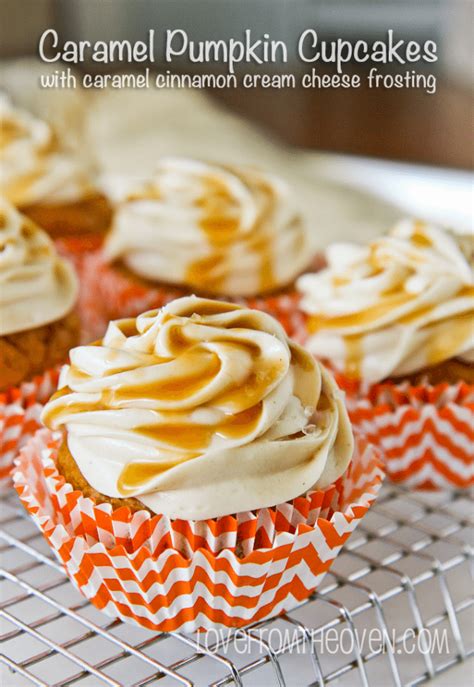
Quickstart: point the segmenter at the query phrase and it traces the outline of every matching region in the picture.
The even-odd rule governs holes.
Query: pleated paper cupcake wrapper
[[[76,266],[81,266],[83,260],[86,255],[99,249],[103,242],[104,236],[100,234],[87,234],[75,236],[63,237],[55,239],[54,243],[59,253],[70,260]]]
[[[13,465],[13,461],[19,450],[34,434],[40,426],[40,414],[44,404],[57,387],[59,370],[50,370],[28,382],[0,393],[0,487],[6,487],[11,485],[10,473]]]
[[[103,311],[100,294],[95,286],[90,290],[87,284],[86,273],[86,262],[89,255],[96,252],[103,242],[103,235],[92,235],[74,236],[61,238],[54,240],[58,252],[72,263],[79,278],[79,295],[76,307],[81,321],[81,343],[86,344],[103,336],[107,327],[108,322]]]
[[[446,384],[413,386],[408,383],[397,385],[387,383],[374,385],[369,390],[365,399],[348,396],[347,401],[353,424],[367,435],[371,441],[380,447],[388,476],[393,481],[415,489],[440,489],[467,488],[474,484],[474,386],[462,382],[455,385]]]
[[[143,511],[132,515],[126,507],[114,510],[107,504],[99,505],[75,492],[59,477],[54,460],[60,437],[42,429],[30,441],[17,458],[14,481],[22,502],[44,534],[74,584],[94,605],[108,614],[159,631],[183,630],[188,632],[217,626],[236,627],[294,608],[318,586],[343,545],[376,498],[384,475],[377,449],[359,436],[351,465],[344,477],[326,491],[316,492],[279,507],[202,522],[172,521]]]
[[[88,320],[95,320],[95,330],[99,336],[110,320],[134,316],[151,309],[161,308],[174,299],[190,294],[188,290],[166,285],[148,286],[130,277],[124,272],[106,263],[100,251],[96,251],[84,258],[82,275],[88,296],[86,306],[89,311]],[[301,343],[306,337],[306,317],[298,308],[300,297],[296,290],[288,289],[288,291],[279,294],[250,298],[222,298],[222,299],[266,312],[276,318],[285,328],[289,336]]]

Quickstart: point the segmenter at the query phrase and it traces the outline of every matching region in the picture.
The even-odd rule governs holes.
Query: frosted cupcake
[[[46,405],[42,420],[52,429],[65,428],[66,434],[58,465],[64,465],[74,483],[77,468],[86,482],[85,492],[100,500],[134,499],[131,505],[175,518],[204,519],[270,506],[292,499],[310,489],[329,486],[345,471],[353,451],[352,435],[342,397],[330,375],[299,346],[289,342],[281,326],[266,314],[221,302],[189,297],[176,300],[161,310],[148,312],[135,319],[112,321],[100,345],[82,346],[70,352],[71,365],[62,372],[59,392]]]
[[[387,235],[366,246],[334,245],[327,251],[328,268],[318,274],[303,276],[297,284],[302,294],[301,307],[306,314],[309,336],[306,345],[313,354],[327,361],[340,376],[341,383],[351,392],[367,397],[377,409],[382,398],[394,407],[401,405],[405,408],[425,402],[419,410],[424,417],[437,416],[439,409],[448,405],[456,415],[456,427],[444,432],[445,423],[439,421],[435,430],[444,434],[440,441],[457,443],[455,436],[461,433],[470,441],[470,433],[466,423],[472,408],[470,404],[474,370],[474,307],[473,246],[472,236],[462,236],[422,222],[403,221]],[[472,481],[473,453],[450,444],[448,450],[457,455],[445,469],[451,473],[445,478],[460,487]],[[399,440],[395,447],[398,473],[409,475],[408,459],[400,460],[401,452],[408,446]],[[429,458],[440,463],[447,451],[435,448]],[[422,418],[411,427],[421,440]],[[379,407],[380,422],[387,421]],[[425,483],[433,485],[432,476]]]
[[[102,341],[71,350],[70,363],[61,373],[60,388],[44,408],[43,420],[54,432],[39,433],[19,459],[14,481],[23,501],[43,529],[75,583],[99,608],[155,629],[193,629],[219,624],[235,627],[290,606],[316,586],[341,546],[374,499],[382,476],[375,452],[360,438],[354,440],[343,398],[330,374],[299,346],[288,339],[281,325],[267,314],[232,304],[185,296],[156,311],[111,323]]]
[[[110,224],[111,210],[108,201],[95,185],[93,171],[80,159],[62,146],[49,125],[25,111],[16,107],[3,95],[0,99],[0,159],[2,170],[0,181],[0,193],[53,237],[88,235],[106,232]]]
[[[91,261],[88,273],[92,292],[100,290],[106,309],[104,316],[107,320],[135,314],[147,308],[160,307],[174,297],[192,293],[237,301],[266,310],[276,316],[293,335],[302,321],[295,307],[294,280],[312,261],[307,232],[300,215],[294,205],[291,192],[286,183],[271,175],[254,169],[230,167],[183,159],[164,159],[150,178],[125,184],[125,189],[115,189],[117,205],[111,229],[101,254]]]
[[[46,233],[0,197],[0,481],[4,477],[12,459],[12,455],[24,433],[32,429],[38,416],[38,403],[50,395],[57,380],[53,367],[66,360],[70,348],[79,343],[79,321],[74,309],[78,293],[78,283],[72,266],[57,255],[54,246]]]

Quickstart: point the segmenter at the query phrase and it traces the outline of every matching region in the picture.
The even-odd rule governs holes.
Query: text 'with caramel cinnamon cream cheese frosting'
[[[327,250],[328,267],[320,273],[302,276],[297,283],[303,296],[301,306],[308,315],[311,335],[306,345],[318,357],[329,360],[334,368],[352,378],[375,382],[388,378],[408,375],[455,358],[468,361],[473,359],[474,343],[474,285],[472,236],[461,235],[421,222],[407,220],[400,223],[387,235],[366,246],[351,244],[335,244]]]
[[[261,294],[288,286],[311,261],[307,235],[301,216],[293,204],[290,190],[285,182],[269,174],[250,168],[230,167],[184,159],[164,159],[158,166],[154,175],[143,181],[130,183],[125,190],[117,191],[118,205],[111,231],[105,246],[105,254],[109,261],[119,260],[137,276],[151,280],[187,286],[196,291],[213,295],[244,296]]]
[[[111,322],[103,340],[95,345],[77,347],[70,352],[70,364],[62,372],[59,391],[45,407],[43,421],[53,429],[64,428],[68,448],[86,480],[96,491],[111,497],[135,497],[153,511],[175,518],[203,519],[276,505],[301,495],[312,488],[329,486],[345,471],[352,455],[353,437],[341,393],[329,373],[300,347],[289,340],[280,324],[265,313],[230,304],[188,296],[132,319]]]
[[[78,281],[72,266],[57,254],[54,245],[49,236],[29,219],[21,214],[9,203],[0,197],[0,337],[35,328],[59,320],[72,310],[78,295]]]

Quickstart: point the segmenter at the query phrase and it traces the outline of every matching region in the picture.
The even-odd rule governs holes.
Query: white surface
[[[313,170],[329,180],[345,183],[355,188],[372,193],[376,196],[396,205],[404,212],[428,220],[441,223],[465,232],[474,231],[474,173],[466,171],[440,168],[364,158],[338,155],[319,155],[315,158],[308,154],[308,164]]]

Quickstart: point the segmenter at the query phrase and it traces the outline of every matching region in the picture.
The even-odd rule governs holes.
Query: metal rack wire
[[[295,686],[308,685],[418,685],[474,654],[472,578],[472,497],[464,493],[413,493],[389,484],[337,559],[318,592],[291,613],[250,626],[234,634],[210,632],[206,635],[158,634],[110,619],[95,609],[72,587],[47,545],[12,493],[4,495],[0,517],[0,552],[3,567],[0,572],[2,640],[0,684],[9,687],[24,685],[146,687],[181,685]]]

